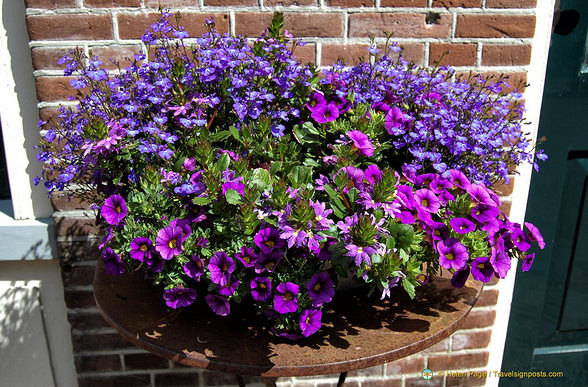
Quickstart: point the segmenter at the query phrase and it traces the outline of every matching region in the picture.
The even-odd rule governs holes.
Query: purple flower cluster
[[[351,277],[390,298],[394,287],[402,288],[414,297],[415,288],[428,282],[440,268],[453,274],[452,283],[459,288],[470,277],[483,282],[507,276],[513,258],[522,259],[522,271],[529,270],[535,257],[531,245],[546,246],[535,225],[512,223],[500,208],[500,200],[488,183],[506,178],[507,166],[532,159],[527,141],[520,132],[522,108],[500,92],[501,83],[453,80],[447,69],[423,70],[400,59],[394,62],[371,45],[372,61],[349,68],[338,66],[321,74],[295,60],[292,50],[300,43],[281,30],[279,14],[265,33],[254,41],[215,32],[213,20],[207,21],[208,31],[187,47],[187,31],[171,22],[171,15],[167,12],[141,37],[151,56],[138,54],[126,69],[108,73],[99,59],[74,51],[60,60],[74,87],[84,91],[73,108],[62,108],[45,135],[38,158],[45,165],[45,187],[50,191],[82,186],[78,194],[93,204],[106,233],[99,246],[109,276],[142,269],[163,289],[163,301],[169,308],[179,308],[203,301],[219,316],[228,316],[234,303],[246,302],[271,321],[273,331],[287,337],[307,337],[321,330],[323,311],[335,297],[340,277]]]

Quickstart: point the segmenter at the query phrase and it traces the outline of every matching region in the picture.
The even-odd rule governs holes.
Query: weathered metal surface
[[[140,274],[134,275],[125,274],[119,277],[106,277],[103,263],[99,261],[94,280],[94,292],[97,304],[104,318],[125,338],[139,347],[170,360],[194,367],[243,375],[257,375],[272,377],[330,374],[365,368],[405,357],[429,347],[451,335],[467,315],[480,294],[482,285],[470,279],[462,289],[454,289],[446,278],[439,278],[418,289],[416,300],[411,300],[399,291],[393,300],[380,301],[377,297],[366,298],[357,294],[337,294],[332,302],[334,309],[323,310],[323,329],[313,336],[295,342],[276,337],[260,326],[262,320],[257,320],[245,311],[233,311],[229,317],[216,316],[209,309],[202,297],[198,298],[199,303],[178,311],[168,308],[161,297],[161,289],[155,287]]]

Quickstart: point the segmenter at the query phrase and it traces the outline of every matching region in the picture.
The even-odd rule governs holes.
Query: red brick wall
[[[531,43],[534,31],[536,0],[191,0],[172,0],[161,2],[183,12],[182,24],[193,34],[202,33],[204,17],[214,15],[220,31],[252,35],[258,35],[276,9],[284,12],[286,28],[297,37],[304,37],[308,44],[297,52],[298,56],[319,65],[328,65],[341,56],[349,62],[365,52],[369,34],[382,42],[386,32],[394,33],[394,39],[407,49],[405,56],[423,65],[432,63],[445,53],[442,63],[457,66],[458,70],[510,74],[514,80],[525,80],[531,53]],[[81,386],[182,385],[200,386],[237,384],[233,376],[187,368],[146,353],[123,340],[100,316],[94,304],[91,284],[97,253],[93,222],[78,210],[80,204],[54,198],[56,234],[62,262],[66,304],[71,325],[76,365]],[[112,57],[121,61],[141,49],[140,36],[157,14],[158,0],[25,0],[28,29],[41,116],[48,116],[72,91],[55,61],[68,50],[78,46],[107,58]],[[348,386],[404,386],[421,384],[420,372],[427,367],[434,371],[483,369],[488,365],[489,352],[488,348],[495,319],[498,291],[493,283],[487,287],[463,327],[451,337],[423,352],[395,362],[352,373],[348,377]],[[307,387],[336,385],[335,375],[325,377],[280,379],[278,385]],[[426,385],[483,385],[485,380],[441,378],[436,377]],[[512,186],[501,189],[506,197],[513,191]],[[251,378],[248,382],[262,384],[260,378]]]

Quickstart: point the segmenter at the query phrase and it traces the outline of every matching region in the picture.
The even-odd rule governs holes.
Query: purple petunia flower
[[[399,136],[405,133],[406,129],[406,125],[408,121],[404,116],[403,112],[397,107],[393,107],[386,112],[385,119],[385,123],[384,123],[386,131],[391,135]]]
[[[241,261],[245,267],[253,267],[255,262],[256,261],[258,257],[253,248],[242,246],[241,251],[235,254],[235,257]]]
[[[496,204],[488,192],[487,188],[480,184],[471,184],[467,189],[467,191],[471,197],[475,202],[489,206],[496,206]]]
[[[286,241],[280,238],[280,232],[276,229],[271,227],[267,227],[259,230],[259,232],[255,235],[254,240],[255,244],[261,249],[262,253],[266,254],[270,253],[276,249],[281,249],[285,247]]]
[[[334,121],[338,118],[340,113],[339,109],[335,103],[332,102],[315,108],[312,111],[311,117],[318,123],[325,123]]]
[[[475,224],[471,221],[465,218],[454,218],[450,220],[450,224],[453,230],[458,233],[460,234],[464,234],[475,231]]]
[[[250,282],[251,294],[254,300],[260,302],[265,302],[270,300],[272,295],[272,285],[270,279],[266,277],[257,277]]]
[[[105,265],[107,275],[119,275],[124,273],[125,269],[125,265],[121,260],[119,255],[114,252],[109,246],[103,250],[102,255],[103,261]]]
[[[307,337],[313,334],[319,330],[321,326],[322,312],[320,309],[310,308],[306,309],[301,313],[299,321],[299,325],[303,335]]]
[[[534,261],[535,257],[535,253],[531,253],[524,256],[521,269],[524,272],[529,271]]]
[[[142,262],[149,258],[154,249],[152,241],[148,238],[144,237],[136,237],[130,244],[130,250],[129,254],[132,259],[138,260]]]
[[[231,280],[224,285],[223,286],[219,286],[219,293],[220,295],[228,297],[233,295],[237,288],[240,283],[240,281],[236,279],[232,280]]]
[[[107,223],[111,225],[119,225],[126,215],[128,210],[126,204],[125,200],[120,195],[116,194],[106,199],[101,209],[101,214]]]
[[[500,239],[496,246],[492,247],[492,254],[489,261],[493,268],[496,274],[500,278],[505,278],[507,274],[511,267],[511,259],[508,255],[506,251],[504,250],[504,246]]]
[[[283,256],[283,250],[275,250],[268,253],[262,253],[254,263],[255,271],[256,273],[260,273],[265,271],[272,272],[274,271],[280,262]]]
[[[231,275],[235,268],[235,264],[232,258],[229,257],[226,253],[222,251],[218,251],[215,255],[213,255],[209,261],[207,268],[210,272],[212,282],[221,286],[225,285],[229,282]]]
[[[370,157],[374,154],[374,147],[368,136],[362,132],[358,130],[347,131],[347,136],[352,140],[353,144],[352,149],[355,151],[359,151],[359,153],[365,156]]]
[[[166,301],[166,305],[174,309],[191,305],[195,300],[197,296],[197,291],[191,288],[178,287],[174,288],[165,290],[163,297]]]
[[[324,272],[320,272],[315,274],[306,285],[308,293],[311,297],[313,306],[319,306],[323,304],[327,303],[331,301],[335,293],[332,280],[328,273]]]
[[[514,244],[519,250],[524,252],[531,248],[530,242],[525,234],[520,227],[520,225],[514,222],[511,229],[511,237]]]
[[[244,196],[244,190],[245,186],[242,182],[244,178],[243,176],[239,176],[235,179],[235,172],[227,169],[223,173],[223,177],[225,181],[222,185],[222,194],[225,195],[228,190],[232,189],[238,192],[242,196]]]
[[[433,191],[428,189],[420,189],[414,192],[414,197],[416,204],[417,208],[419,208],[427,212],[432,213],[437,213],[440,208],[440,203],[439,198],[435,195]]]
[[[471,217],[481,223],[491,222],[493,220],[497,218],[500,212],[498,208],[494,206],[490,206],[479,204],[471,210]]]
[[[459,242],[457,238],[449,238],[445,240],[437,243],[437,249],[439,253],[439,264],[446,269],[460,270],[466,265],[468,258],[468,253],[466,247]]]
[[[367,167],[364,174],[365,178],[369,183],[371,185],[372,185],[382,180],[382,173],[378,166],[374,164],[372,164]]]
[[[309,101],[307,102],[306,107],[313,112],[319,109],[324,107],[327,103],[326,100],[323,95],[317,92],[316,92],[311,95],[311,96]]]
[[[274,308],[275,311],[281,314],[290,313],[296,311],[298,307],[297,296],[299,292],[299,286],[293,283],[289,282],[285,282],[278,285],[276,289],[276,293],[273,300]]]
[[[170,226],[173,227],[180,227],[182,230],[182,236],[181,241],[183,242],[184,241],[191,235],[192,231],[190,225],[193,222],[189,219],[174,219],[174,220],[170,222]]]
[[[230,314],[230,305],[227,299],[225,297],[209,294],[205,298],[206,302],[214,313],[221,316],[226,316]]]
[[[204,274],[204,264],[202,260],[198,257],[192,254],[190,261],[185,264],[183,268],[186,275],[194,280],[199,281],[201,276]]]
[[[540,249],[544,249],[545,247],[545,242],[543,237],[538,228],[531,223],[527,222],[523,223],[527,228],[529,230],[529,234],[527,234],[527,238],[529,241],[533,241],[537,243]]]
[[[456,187],[461,189],[465,191],[467,191],[467,190],[471,183],[470,182],[463,172],[453,169],[449,171],[450,175],[450,180],[453,184]]]
[[[469,276],[470,272],[470,268],[467,264],[460,270],[456,271],[453,275],[451,280],[450,281],[453,287],[458,288],[462,288],[465,284]]]
[[[159,252],[164,260],[170,260],[175,256],[181,254],[182,250],[182,244],[183,232],[182,228],[178,227],[167,226],[163,229],[159,231],[156,240],[156,245],[155,250]]]
[[[494,269],[489,257],[478,257],[474,259],[471,265],[471,271],[473,278],[481,282],[488,282],[492,277],[494,273]]]

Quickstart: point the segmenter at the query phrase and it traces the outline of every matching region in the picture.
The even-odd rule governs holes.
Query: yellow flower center
[[[259,288],[264,289],[266,289],[267,288],[265,284],[263,283],[258,283],[259,287]]]
[[[247,263],[250,263],[251,259],[249,256],[243,256],[243,261]]]
[[[480,269],[484,269],[485,267],[486,266],[482,263],[480,263],[476,266]]]
[[[313,288],[314,291],[317,292],[321,289],[321,284],[317,282]]]
[[[269,262],[265,264],[265,268],[269,269],[267,270],[272,270],[274,268],[275,264],[274,262]]]
[[[427,207],[429,204],[428,200],[426,199],[422,199],[421,205],[424,207]]]
[[[227,263],[223,263],[222,270],[222,271],[226,271],[228,270],[228,266]]]
[[[266,245],[271,248],[272,247],[274,247],[275,243],[273,241],[269,240],[265,242]]]
[[[289,292],[287,292],[286,294],[285,292],[284,299],[287,300],[291,300],[293,299],[293,295]]]
[[[174,249],[176,248],[177,244],[177,240],[174,238],[175,239],[171,239],[168,244],[169,248]]]
[[[121,213],[121,211],[122,211],[120,206],[117,206],[115,209],[117,213]]]
[[[140,250],[144,251],[142,252],[147,252],[148,250],[148,246],[146,244],[143,244],[140,246]]]
[[[446,259],[450,260],[454,260],[454,257],[452,253],[449,253],[445,255]]]

